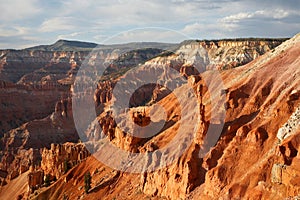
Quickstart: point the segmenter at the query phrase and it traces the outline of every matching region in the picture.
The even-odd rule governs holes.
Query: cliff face
[[[6,115],[0,115],[0,135],[13,128],[16,128],[26,122],[36,119],[41,119],[52,113],[55,103],[61,99],[66,98],[70,96],[70,87],[80,66],[85,58],[89,55],[90,51],[54,51],[28,50],[5,50],[0,52],[0,103],[2,103],[2,110]],[[119,57],[112,53],[108,53],[103,59],[111,63],[104,73],[104,78],[109,80],[118,76],[119,71],[123,69],[127,70],[148,59],[160,53],[161,49],[143,49],[145,50],[131,51]],[[96,92],[97,103],[103,102],[109,99],[109,93],[112,89],[108,83],[100,83],[99,88]],[[91,59],[95,58],[100,59],[101,51],[92,52]],[[103,92],[104,84],[108,84],[107,88]],[[113,72],[117,75],[110,76]]]
[[[1,124],[1,134],[26,122],[45,117],[50,114],[56,101],[67,96],[69,91],[69,85],[73,83],[74,79],[79,67],[90,51],[53,51],[29,50],[4,50],[0,52],[0,76],[1,84],[0,101],[3,106],[3,110],[7,115],[2,115]],[[164,63],[171,65],[175,68],[181,66],[181,73],[186,75],[196,74],[205,70],[215,68],[220,69],[236,67],[247,63],[280,44],[283,40],[269,40],[230,41],[210,41],[190,42],[186,44],[182,44],[179,49],[174,54],[178,56],[159,57],[148,62],[150,64],[157,63]],[[107,80],[116,78],[121,69],[127,70],[161,53],[161,49],[150,48],[142,50],[132,51],[117,57],[112,53],[107,54],[104,59],[111,62],[104,73]],[[205,49],[207,53],[205,62],[210,63],[208,66],[197,67],[196,71],[189,66],[193,64],[201,48]],[[103,93],[104,87],[101,82],[95,97],[98,105],[105,98],[109,99],[111,89],[108,82],[108,87]],[[101,56],[99,52],[93,52],[92,58]],[[135,105],[140,104],[138,98],[134,97]],[[31,102],[35,102],[33,107]]]
[[[41,159],[40,148],[49,148],[52,143],[77,142],[79,138],[74,126],[71,99],[71,85],[74,81],[74,77],[83,61],[90,51],[61,51],[45,51],[33,49],[29,50],[5,50],[0,52],[0,100],[2,111],[5,115],[0,115],[0,130],[1,140],[0,144],[1,156],[1,163],[0,167],[7,175],[3,177],[3,181],[9,181],[15,178],[20,174],[28,170],[31,165],[38,165]],[[148,49],[135,52],[129,52],[118,59],[114,54],[108,54],[104,59],[112,63],[109,67],[107,72],[111,73],[122,68],[134,67],[138,63],[161,52],[159,49]],[[96,92],[95,101],[103,108],[101,105],[109,101],[112,88],[110,81],[100,83]],[[99,57],[102,52],[93,52],[93,56]],[[117,58],[115,62],[110,61]]]
[[[123,116],[141,127],[146,127],[151,123],[158,123],[164,116],[166,122],[156,134],[146,138],[133,137],[122,129],[122,123],[117,124],[110,109],[113,104],[112,91],[119,79],[100,81],[94,94],[94,99],[98,117],[89,127],[86,135],[102,141],[96,126],[100,124],[105,136],[113,145],[126,151],[139,153],[152,152],[165,147],[174,138],[178,139],[176,149],[165,154],[172,156],[174,152],[184,150],[183,154],[168,165],[155,171],[141,174],[133,174],[120,172],[110,169],[91,157],[82,144],[61,144],[68,141],[77,142],[78,137],[74,126],[71,99],[66,97],[56,100],[53,113],[42,119],[31,121],[7,132],[1,141],[1,146],[3,150],[1,166],[3,177],[13,177],[18,180],[17,176],[25,171],[34,163],[47,175],[58,178],[57,182],[37,195],[36,198],[77,198],[81,196],[86,199],[100,197],[106,199],[138,198],[169,199],[187,198],[194,199],[225,199],[240,198],[277,199],[297,195],[300,191],[297,185],[299,173],[297,167],[299,163],[299,128],[294,125],[298,122],[297,108],[300,102],[299,97],[300,86],[297,75],[299,71],[299,36],[270,51],[283,41],[201,41],[184,44],[173,53],[161,55],[146,62],[143,69],[135,71],[138,78],[145,70],[149,72],[159,64],[173,68],[189,80],[176,90],[176,94],[185,94],[191,86],[197,99],[197,105],[190,105],[190,99],[185,96],[185,101],[179,103],[174,94],[167,88],[157,84],[150,84],[140,88],[131,96],[128,111],[129,115]],[[31,69],[28,73],[17,76],[11,76],[10,80],[19,83],[2,82],[3,92],[13,88],[19,93],[26,91],[51,91],[73,82],[73,75],[85,54],[66,52],[52,52],[49,66],[44,66],[40,71]],[[211,119],[213,105],[210,100],[220,94],[224,96],[226,112],[224,124],[215,119]],[[204,139],[210,126],[216,130],[223,125],[220,138],[203,158],[200,154],[206,143]],[[204,80],[214,80],[214,72],[206,69],[228,69],[220,72],[225,88],[215,94],[208,90],[207,84],[215,84],[212,88],[219,88],[218,83],[208,82]],[[89,171],[92,175],[92,193],[85,195],[79,187],[84,185],[84,174]],[[148,167],[160,165],[162,156],[157,152],[146,160]],[[189,137],[196,123],[198,127],[189,146],[185,147],[184,138],[175,136],[180,132]],[[116,60],[121,63],[128,57],[134,58],[132,63],[141,62],[140,58],[136,53],[130,53]],[[112,64],[109,69],[112,74],[122,67],[127,68],[131,62],[116,67]],[[199,120],[193,125],[195,116],[192,111],[196,108],[200,113]],[[169,77],[167,71],[162,70],[160,76]],[[165,113],[158,112],[157,105],[165,109]],[[232,69],[230,68],[251,62],[243,67]],[[10,178],[1,178],[11,186]],[[120,77],[107,73],[109,79]],[[252,62],[251,61],[267,51],[267,53]],[[3,67],[3,72],[7,71],[9,64]],[[32,84],[30,80],[36,80],[39,84]],[[65,168],[73,168],[66,174]],[[172,76],[169,81],[177,81]],[[185,116],[181,116],[182,111],[186,111]],[[75,63],[70,62],[73,55]],[[201,63],[196,62],[201,56]],[[5,53],[0,57],[5,59]],[[47,76],[41,76],[46,71]],[[185,129],[178,129],[183,125]],[[139,55],[151,55],[143,53]],[[137,127],[129,127],[133,130]]]
[[[40,84],[31,86],[29,85],[25,85],[15,84],[10,82],[0,81],[0,96],[1,112],[6,114],[0,115],[0,134],[2,137],[4,133],[25,123],[35,119],[40,119],[45,117],[52,113],[55,105],[58,100],[68,97],[70,94],[69,90],[69,86],[64,86],[60,84]]]
[[[18,50],[8,50],[0,52],[0,67],[1,71],[0,76],[0,80],[10,81],[10,82],[31,83],[37,82],[47,78],[47,76],[51,76],[54,80],[58,80],[72,75],[72,70],[76,69],[81,63],[83,59],[87,56],[89,52],[62,52],[40,51]]]
[[[52,114],[42,119],[37,119],[26,123],[21,126],[6,133],[4,135],[1,139],[1,161],[0,168],[8,173],[6,181],[16,178],[20,174],[28,170],[32,166],[39,166],[42,158],[41,153],[41,148],[50,148],[52,143],[77,142],[79,138],[73,121],[71,98],[68,99],[61,100],[56,103],[55,110]]]
[[[191,198],[195,199],[200,195],[203,199],[234,198],[280,199],[290,196],[297,196],[300,188],[291,181],[292,177],[286,174],[293,171],[294,177],[300,176],[293,166],[297,165],[299,156],[299,143],[297,138],[299,134],[299,126],[294,128],[294,135],[282,141],[278,141],[277,134],[283,125],[292,118],[295,124],[296,114],[293,114],[299,106],[299,95],[297,95],[300,88],[299,81],[296,77],[299,72],[298,64],[299,60],[298,56],[299,52],[299,35],[294,38],[284,43],[273,52],[267,54],[243,67],[227,71],[222,74],[227,89],[226,102],[227,106],[226,122],[221,137],[216,145],[203,160],[203,165],[207,170],[204,184],[193,192]],[[279,181],[285,179],[284,183],[280,185],[274,181],[278,177]],[[232,77],[233,72],[236,76]]]
[[[29,84],[34,85],[37,83],[41,84],[50,83],[72,84],[72,81],[82,63],[87,56],[93,61],[93,59],[102,59],[110,63],[103,75],[107,75],[118,71],[123,68],[131,68],[157,55],[163,51],[163,49],[155,48],[148,48],[129,51],[123,54],[121,49],[117,47],[115,49],[111,47],[107,49],[109,47],[103,47],[103,49],[86,51],[53,51],[31,50],[4,50],[0,51],[0,80],[22,84]]]
[[[156,58],[158,59],[152,59],[149,63],[154,63],[178,65],[180,62],[186,65],[196,65],[195,60],[200,60],[196,57],[200,55],[207,59],[202,62],[207,66],[199,66],[195,68],[201,73],[206,70],[212,69],[216,69],[221,70],[234,68],[248,63],[262,55],[281,44],[286,39],[270,40],[261,40],[257,39],[241,40],[230,40],[208,41],[187,41],[182,44],[179,49],[175,51],[173,55],[169,56],[161,57]]]
[[[0,80],[12,82],[28,83],[56,81],[72,77],[77,71],[82,62],[92,50],[86,51],[52,51],[32,50],[28,49],[26,50],[4,50],[0,51]],[[180,45],[179,49],[174,53],[183,53],[191,55],[201,48],[203,48],[208,52],[208,56],[211,64],[208,68],[226,69],[242,65],[247,63],[277,46],[282,43],[285,39],[271,40],[248,39],[250,40],[242,40],[230,41],[226,40],[214,41],[198,41],[186,42]],[[108,72],[117,71],[121,65],[121,67],[127,67],[141,63],[161,53],[166,47],[162,44],[162,48],[148,46],[146,45],[140,45],[142,49],[128,52],[119,57],[115,57],[113,52],[105,54],[105,52],[109,52],[115,49],[120,50],[125,49],[125,46],[107,46],[101,46],[102,50],[106,56],[102,59],[110,60],[114,59],[112,65],[107,68]],[[101,56],[99,52],[92,52],[96,55],[90,57],[99,56]]]
[[[199,154],[203,144],[203,136],[208,128],[205,124],[209,118],[212,106],[208,98],[216,98],[205,89],[206,84],[203,80],[211,80],[214,76],[212,72],[206,72],[201,75],[202,79],[196,76],[191,79],[198,97],[203,96],[203,104],[206,114],[199,123],[200,127],[193,141],[181,157],[173,163],[162,169],[149,173],[145,173],[140,177],[139,186],[144,193],[151,196],[159,196],[171,199],[185,198],[196,199],[227,199],[238,198],[281,199],[290,196],[295,196],[299,194],[299,188],[296,183],[299,172],[295,166],[298,164],[299,144],[298,139],[299,127],[291,124],[298,124],[297,109],[300,102],[298,92],[300,88],[298,77],[299,51],[299,36],[284,43],[273,51],[266,54],[245,66],[225,71],[221,73],[225,88],[222,93],[225,97],[225,103],[226,113],[224,126],[221,131],[221,136],[216,144],[202,159]],[[175,137],[180,119],[173,118],[173,124],[148,140],[138,140],[121,132],[113,123],[99,120],[109,139],[118,147],[130,151],[154,151],[163,147],[170,141],[170,137]],[[177,54],[166,57],[158,57],[146,63],[148,67],[157,63],[166,64],[183,72],[182,68],[192,63],[178,61]],[[171,95],[167,95],[159,101],[160,105],[170,108],[168,116],[175,116],[177,107]],[[147,161],[150,166],[159,165],[161,156],[154,155]],[[293,125],[293,134],[289,137],[282,130],[289,131]],[[214,121],[210,126],[223,125]],[[200,84],[204,87],[202,96],[200,93]],[[277,136],[280,131],[279,137],[285,139],[279,142]],[[186,76],[194,73],[181,73]],[[198,104],[200,111],[202,106]],[[288,128],[280,128],[284,125]],[[181,93],[185,93],[183,88]],[[177,148],[182,148],[179,144]],[[123,175],[124,180],[127,175]]]
[[[71,143],[66,143],[64,144],[51,144],[51,148],[50,149],[44,148],[42,151],[42,155],[41,168],[46,175],[50,175],[50,177],[55,177],[58,179],[70,169],[81,162],[91,155],[82,143],[75,144]]]
[[[6,113],[6,115],[0,115],[1,127],[1,134],[13,128],[16,128],[26,122],[36,119],[40,119],[45,117],[52,113],[56,102],[59,100],[70,96],[70,82],[58,80],[65,80],[71,77],[75,72],[77,65],[80,64],[85,54],[81,52],[46,52],[42,51],[14,50],[0,51],[0,101],[2,104],[2,112]]]

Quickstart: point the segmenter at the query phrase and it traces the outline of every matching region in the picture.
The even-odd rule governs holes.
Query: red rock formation
[[[186,152],[174,163],[167,167],[151,173],[145,173],[141,178],[141,186],[144,193],[154,196],[164,196],[171,199],[186,198],[191,191],[189,198],[197,199],[201,198],[205,199],[236,198],[250,198],[281,199],[290,195],[296,195],[298,191],[296,183],[298,170],[292,164],[297,165],[298,147],[297,139],[294,138],[294,142],[278,146],[277,131],[288,119],[300,102],[299,98],[289,97],[299,90],[299,81],[293,74],[298,73],[299,37],[284,44],[275,50],[263,56],[259,59],[243,67],[223,72],[222,75],[226,89],[221,92],[226,96],[226,112],[225,125],[220,138],[218,142],[202,160],[199,156],[201,145],[201,136],[193,142]],[[168,142],[167,138],[175,134],[177,129],[174,124],[170,129],[165,130],[144,144],[140,143],[142,152],[148,147],[153,150],[162,147]],[[205,103],[210,96],[205,88],[199,87],[204,81],[194,80],[196,91],[203,91],[203,99],[198,98],[206,107],[200,106],[200,110],[204,110],[208,113],[202,119],[209,117],[211,105]],[[161,104],[173,107],[172,112],[176,110],[170,95],[160,100]],[[207,72],[202,75],[208,81],[212,73]],[[112,139],[118,145],[122,146],[122,139]],[[159,162],[159,158],[153,157],[151,163]],[[275,168],[272,176],[272,166],[280,166]],[[281,155],[275,152],[278,147]],[[116,130],[111,133],[117,135]],[[287,174],[296,174],[293,177]],[[275,191],[281,194],[276,196]],[[204,134],[201,130],[198,134]],[[201,129],[204,133],[206,128]],[[279,181],[282,185],[277,185]]]
[[[243,65],[248,63],[281,44],[285,40],[270,40],[248,39],[242,40],[236,39],[238,40],[227,40],[205,41],[188,41],[183,43],[180,47],[175,53],[175,57],[174,55],[163,57],[158,57],[147,62],[148,64],[152,63],[161,64],[172,65],[178,70],[178,66],[176,67],[180,62],[186,64],[182,66],[180,71],[184,74],[191,75],[200,73],[208,69],[229,69]],[[203,54],[202,50],[206,51],[205,52],[205,60],[199,60],[199,54]],[[195,68],[187,67],[193,65],[193,64],[198,66]],[[203,63],[210,64],[208,65],[202,65]],[[197,63],[196,61],[202,61]]]
[[[50,149],[44,148],[42,152],[42,155],[41,168],[44,172],[46,174],[50,175],[51,177],[55,177],[58,179],[70,169],[87,158],[90,154],[82,143],[75,144],[71,143],[67,143],[63,144],[51,144],[51,148]]]
[[[196,124],[180,124],[181,116],[181,109],[190,111],[195,108],[200,111],[199,129],[195,134],[192,142],[183,154],[172,163],[165,167],[158,170],[140,175],[116,172],[107,168],[91,157],[77,165],[65,175],[60,174],[64,157],[78,159],[78,154],[73,152],[71,147],[64,145],[53,146],[50,150],[44,150],[43,162],[44,170],[51,174],[59,174],[58,177],[62,176],[57,182],[39,194],[37,198],[62,198],[66,195],[72,198],[81,197],[87,199],[100,197],[104,199],[121,198],[133,199],[138,198],[144,199],[151,196],[155,199],[165,198],[170,199],[188,198],[193,199],[252,199],[280,199],[299,194],[298,180],[299,176],[299,130],[295,129],[293,134],[282,134],[281,141],[277,139],[279,129],[287,122],[300,103],[298,92],[300,88],[297,74],[299,73],[299,36],[283,44],[275,50],[266,54],[248,65],[242,67],[221,72],[225,88],[214,95],[210,93],[204,80],[213,80],[214,73],[208,71],[199,76],[195,75],[188,78],[198,98],[198,105],[191,108],[188,97],[180,106],[173,93],[164,93],[157,103],[166,109],[166,123],[162,130],[152,137],[144,139],[132,137],[117,126],[110,111],[105,110],[110,103],[112,83],[105,83],[99,87],[95,94],[96,105],[102,105],[105,112],[101,112],[97,119],[94,123],[100,123],[102,130],[112,143],[118,147],[131,152],[152,152],[163,147],[171,141],[176,135],[180,125],[184,125],[186,133],[189,134],[189,128]],[[199,153],[205,143],[203,139],[206,134],[208,122],[213,126],[219,124],[211,118],[213,105],[209,99],[221,94],[226,97],[226,109],[225,124],[218,141],[202,159]],[[148,66],[160,62],[174,68],[186,76],[194,73],[189,70],[193,63],[176,61],[177,55],[168,57],[159,57],[148,62]],[[69,116],[69,109],[63,101],[56,104],[56,112],[50,117],[55,127],[62,127]],[[92,179],[92,193],[86,195],[78,186],[82,186],[84,174],[89,171],[94,172]],[[240,47],[238,41],[231,44],[203,43],[195,45],[205,45],[209,48],[215,49],[221,46],[228,50],[233,47]],[[156,165],[160,164],[161,156],[154,154],[148,161],[149,165]],[[88,137],[95,134],[95,124],[91,124]],[[177,149],[184,149],[184,144],[179,137]],[[257,44],[244,41],[243,45],[251,48]],[[180,94],[185,94],[186,89],[184,85],[178,89]],[[19,146],[17,140],[11,140],[10,146]],[[188,46],[181,49],[189,53],[193,46]],[[185,117],[189,122],[193,117],[189,112]],[[239,48],[228,57],[236,57]],[[162,87],[151,91],[163,92]],[[150,107],[146,106],[145,113],[149,113]],[[139,108],[129,108],[129,113]],[[228,59],[231,64],[237,61]]]
[[[295,111],[299,104],[299,98],[293,98],[293,101],[289,101],[292,91],[299,89],[299,81],[293,74],[300,73],[297,66],[299,51],[299,35],[297,37],[285,43],[279,47],[272,53],[268,53],[255,61],[243,67],[223,73],[223,79],[227,87],[227,112],[225,128],[219,141],[216,145],[204,159],[204,163],[208,171],[206,172],[205,181],[202,187],[193,192],[191,196],[196,199],[200,196],[204,199],[234,198],[281,199],[291,195],[295,197],[299,187],[287,178],[290,182],[280,185],[276,182],[282,182],[282,176],[286,167],[290,170],[297,176],[297,172],[293,171],[293,167],[289,167],[284,165],[292,165],[294,159],[297,164],[297,138],[293,138],[293,145],[286,145],[290,147],[283,147],[278,141],[277,134],[278,130],[288,119],[291,114]],[[281,149],[281,153],[276,153],[276,149]],[[233,73],[237,75],[233,79],[232,75]],[[294,188],[295,190],[290,190],[287,188]]]
[[[46,147],[49,149],[52,143],[77,142],[79,138],[74,125],[72,112],[71,99],[69,98],[57,102],[55,108],[55,112],[45,118],[40,120],[36,120],[26,123],[21,126],[6,133],[2,139],[1,137],[1,144],[2,154],[0,168],[7,171],[9,175],[6,180],[8,181],[15,178],[22,173],[28,170],[30,166],[39,166],[41,159],[41,153],[39,149]]]
[[[28,175],[28,184],[30,192],[33,193],[34,191],[35,190],[41,187],[44,181],[44,172],[40,170],[35,171],[31,172]]]
[[[144,111],[134,111],[132,114],[132,118],[133,122],[139,125],[139,126],[144,127],[148,125],[149,125],[150,121],[151,123],[151,118],[148,116],[147,115],[145,111],[145,108]]]
[[[75,65],[80,66],[81,63],[88,54],[88,52],[59,52],[26,50],[5,50],[0,52],[0,70],[1,68],[0,79],[2,80],[14,82],[28,83],[36,81],[40,81],[42,77],[49,75],[68,76],[68,72],[71,72]]]
[[[99,106],[100,104],[104,104],[110,101],[112,97],[112,90],[115,84],[114,81],[103,81],[98,83],[97,88],[94,95],[94,100],[96,104],[96,106]]]
[[[6,115],[0,115],[0,135],[11,129],[16,128],[24,123],[35,119],[39,119],[43,118],[52,113],[55,103],[59,100],[68,96],[69,96],[69,87],[58,84],[50,85],[40,85],[30,86],[20,85],[14,84],[10,82],[0,81],[0,97],[1,111]]]

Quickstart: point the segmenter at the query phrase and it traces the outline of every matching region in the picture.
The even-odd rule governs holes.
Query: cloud
[[[234,30],[239,26],[235,24],[229,24],[217,22],[211,24],[203,23],[195,22],[197,23],[188,24],[181,30],[184,34],[189,35],[190,38],[199,39],[213,39],[229,37],[233,30]]]
[[[170,0],[165,1],[151,0],[153,1],[141,0],[129,0],[125,1],[121,0],[115,0],[107,2],[101,1],[92,1],[66,0],[63,5],[62,9],[66,15],[79,15],[83,18],[89,19],[89,21],[99,21],[103,22],[109,26],[143,26],[157,26],[157,24],[172,23],[172,24],[190,21],[191,20],[205,15],[208,10],[220,8],[216,3],[209,1],[194,1],[174,2]],[[206,12],[198,12],[203,9]]]
[[[22,0],[10,0],[5,2],[1,2],[1,9],[0,16],[2,23],[3,21],[8,22],[12,22],[18,20],[27,20],[28,18],[32,18],[34,17],[42,11],[40,7],[38,5],[38,0],[27,0],[26,2]]]
[[[34,46],[37,45],[44,44],[42,43],[46,41],[45,40],[41,40],[39,37],[29,36],[1,36],[0,39],[0,49],[6,49],[4,48],[15,49],[21,49]]]
[[[221,20],[222,22],[229,23],[237,23],[243,20],[252,19],[263,19],[261,18],[268,19],[274,19],[278,20],[286,18],[292,15],[292,14],[299,15],[300,15],[297,11],[293,11],[280,9],[276,9],[274,10],[260,10],[253,12],[243,12],[225,17],[222,19]]]
[[[208,39],[217,38],[249,37],[289,37],[295,35],[299,31],[300,25],[300,14],[296,10],[288,9],[275,8],[271,10],[269,9],[264,9],[256,10],[249,12],[242,12],[230,14],[226,16],[221,17],[215,20],[205,21],[204,20],[192,23],[186,24],[182,30],[186,34],[190,35],[195,38],[204,38]]]
[[[299,31],[300,25],[300,14],[298,11],[289,9],[273,8],[275,9],[270,9],[258,10],[251,12],[242,12],[224,17],[219,20],[220,25],[235,34],[238,33],[239,37],[244,35],[245,36],[252,36],[273,37],[271,36],[279,37],[283,37],[292,36]]]
[[[184,40],[189,39],[189,37],[185,35],[185,34],[175,30],[170,29],[151,27],[147,27],[149,28],[134,29],[117,34],[109,38],[106,38],[105,43],[106,44],[117,44],[121,43],[140,42],[156,42],[173,43]]]
[[[55,32],[65,30],[73,30],[77,28],[74,25],[74,24],[76,20],[74,18],[70,17],[53,17],[55,18],[48,19],[44,21],[41,25],[39,29],[40,32]]]
[[[0,26],[0,37],[17,36],[21,36],[26,34],[30,32],[30,28],[26,27],[18,26]]]
[[[72,32],[74,33],[60,35],[59,34],[58,39],[64,39],[73,38],[81,34],[79,33],[81,32]]]
[[[33,0],[24,1],[18,0],[11,0],[1,4],[1,11],[0,15],[2,22],[0,26],[0,39],[2,42],[0,48],[18,46],[18,42],[22,46],[28,42],[28,44],[39,42],[48,43],[52,43],[59,38],[90,41],[99,43],[111,36],[128,30],[146,27],[161,27],[176,30],[185,34],[192,38],[197,38],[201,39],[205,38],[244,37],[250,36],[254,37],[263,36],[291,36],[295,33],[300,30],[300,18],[299,14],[300,5],[300,1],[264,0],[266,1],[250,0],[164,0],[166,1],[154,0],[150,1],[144,0],[115,0],[107,1],[101,0],[97,1],[91,0],[66,0],[62,1],[56,0],[43,1]],[[168,39],[163,31],[149,31],[141,31],[120,36],[120,41],[125,40],[154,40],[154,39],[170,41],[175,41],[175,39]]]
[[[241,20],[248,19],[253,17],[253,14],[249,13],[239,13],[237,14],[231,15],[224,18],[220,20],[221,22],[230,23],[237,23],[241,21]]]
[[[186,25],[183,29],[182,31],[186,33],[190,33],[197,32],[204,29],[204,26],[203,25],[198,23],[198,22],[195,23]]]

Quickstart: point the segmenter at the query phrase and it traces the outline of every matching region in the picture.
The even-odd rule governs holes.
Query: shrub
[[[87,172],[84,177],[84,184],[85,192],[88,193],[88,192],[91,187],[91,177],[90,172]]]
[[[45,185],[46,187],[50,186],[50,181],[51,183],[50,176],[48,173],[45,177],[45,181],[44,179]]]
[[[68,161],[65,159],[63,163],[63,166],[64,174],[67,173],[70,168]]]

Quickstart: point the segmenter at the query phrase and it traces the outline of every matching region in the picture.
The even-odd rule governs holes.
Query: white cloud
[[[260,10],[253,12],[243,12],[236,14],[231,15],[223,18],[221,21],[227,23],[237,23],[247,19],[278,19],[278,20],[286,18],[292,15],[299,15],[299,13],[295,11],[279,9],[275,9],[273,10]]]
[[[190,36],[192,38],[198,39],[220,38],[228,37],[232,31],[234,31],[237,27],[238,29],[238,25],[234,24],[229,24],[217,22],[212,24],[202,23],[197,22],[195,23],[189,24],[185,26],[182,30],[182,32]]]
[[[81,32],[72,32],[74,33],[67,34],[63,34],[58,36],[58,39],[64,39],[73,38],[81,34],[79,33]]]
[[[41,25],[39,29],[40,32],[54,32],[66,30],[72,30],[76,29],[75,24],[76,20],[74,18],[70,17],[53,17],[55,18],[48,19],[44,21]]]
[[[97,1],[91,0],[63,0],[65,1],[53,0],[46,1],[30,0],[26,1],[20,0],[11,0],[1,4],[1,9],[0,42],[5,43],[5,49],[13,46],[31,44],[34,42],[53,43],[56,39],[61,38],[90,41],[100,43],[105,39],[115,34],[135,28],[150,27],[161,27],[175,29],[193,38],[214,38],[255,36],[291,36],[299,30],[300,22],[300,16],[299,14],[300,4],[295,1],[268,0],[264,1],[252,0],[154,0],[149,1],[145,0],[115,0],[107,1],[101,0]],[[147,40],[175,41],[162,32],[153,31],[149,31],[124,34],[120,37],[120,41],[135,39],[140,41]],[[0,44],[0,48],[4,48],[4,46]]]
[[[33,17],[42,12],[41,8],[38,5],[39,1],[37,0],[26,0],[28,1],[20,0],[8,0],[10,1],[2,2],[1,3],[1,7],[0,18],[3,23],[3,21],[10,22],[18,20],[25,20]]]
[[[100,34],[96,34],[98,35],[94,35],[93,38],[93,39],[99,43],[103,43],[101,42],[108,38],[106,35]]]
[[[189,39],[186,35],[178,31],[169,29],[152,27],[148,27],[150,28],[133,29],[129,31],[123,32],[120,33],[109,38],[104,42],[107,44],[117,44],[121,43],[138,42],[162,42],[166,43],[179,42],[184,40]]]
[[[248,19],[252,18],[254,15],[253,13],[239,13],[237,14],[231,15],[226,17],[221,20],[222,22],[229,23],[237,23],[241,21],[241,20]]]
[[[283,19],[287,17],[292,13],[293,13],[293,11],[289,11],[280,9],[277,9],[273,10],[260,10],[255,12],[254,15],[258,17],[263,17],[277,19]]]
[[[186,33],[184,34],[189,34],[189,35],[197,33],[201,33],[200,32],[205,30],[205,28],[206,28],[204,24],[201,24],[197,22],[195,23],[186,25],[182,30],[182,32]]]
[[[290,33],[290,26],[288,22],[282,22],[287,19],[292,18],[296,19],[300,17],[300,15],[297,11],[277,8],[275,9],[269,9],[259,10],[251,12],[242,12],[224,17],[218,20],[219,26],[230,32],[239,32],[239,36],[242,36],[241,33],[248,35],[253,34],[254,37],[259,33],[264,36],[266,33],[274,35],[276,34],[271,32],[280,24],[281,28],[276,32],[278,33],[280,32],[282,37],[282,27],[287,27],[286,31]],[[252,27],[260,27],[255,29]],[[299,27],[299,23],[298,24]]]
[[[122,26],[126,25],[143,26],[151,26],[170,22],[177,23],[186,22],[205,15],[205,12],[198,12],[205,8],[211,7],[210,2],[198,3],[194,1],[177,2],[152,0],[153,1],[141,0],[132,0],[122,1],[118,0],[106,1],[90,1],[68,0],[63,4],[62,11],[68,15],[79,15],[83,18],[88,18],[90,22],[99,21],[105,22],[109,26]]]
[[[26,27],[18,26],[13,26],[9,27],[5,26],[0,26],[0,37],[22,36],[28,34],[30,32],[30,28]]]

